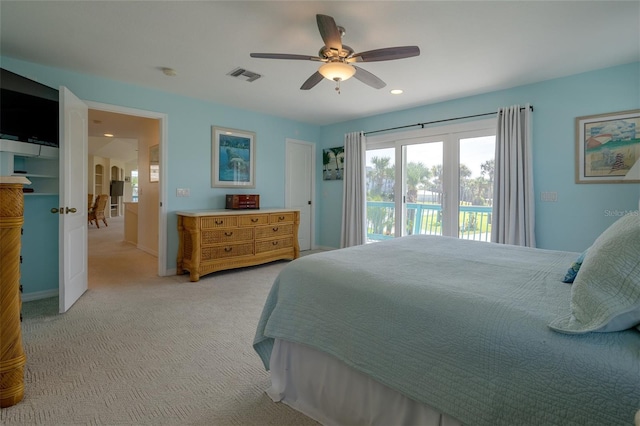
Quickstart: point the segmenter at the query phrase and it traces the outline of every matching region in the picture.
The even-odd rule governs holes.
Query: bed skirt
[[[266,391],[273,401],[282,402],[324,425],[382,425],[462,426],[460,422],[424,404],[419,403],[376,381],[327,354],[304,345],[275,339],[270,361],[271,373],[271,387]]]

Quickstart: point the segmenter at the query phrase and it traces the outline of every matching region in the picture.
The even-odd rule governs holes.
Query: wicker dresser
[[[20,316],[21,304],[19,276],[20,277],[21,228],[23,224],[24,200],[22,188],[24,184],[30,184],[29,180],[23,177],[0,177],[0,408],[5,408],[16,404],[21,401],[24,395],[24,366],[26,362],[22,342]]]
[[[179,246],[177,258],[177,274],[183,274],[185,270],[190,272],[190,281],[198,281],[202,275],[223,270],[256,265],[282,259],[295,259],[299,257],[298,233],[299,221],[299,211],[287,209],[264,209],[259,211],[253,210],[218,210],[177,212],[178,220]]]

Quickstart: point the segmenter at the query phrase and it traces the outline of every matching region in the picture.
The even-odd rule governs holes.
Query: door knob
[[[59,212],[62,213],[58,208],[52,208],[50,211],[51,213],[55,213],[54,214]]]
[[[66,207],[65,213],[76,213],[77,211],[77,209],[75,208],[70,208]]]

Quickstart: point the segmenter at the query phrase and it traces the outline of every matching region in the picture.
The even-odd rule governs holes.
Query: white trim
[[[402,132],[388,133],[383,135],[373,136],[367,136],[367,149],[373,149],[385,147],[392,147],[395,142],[410,139],[439,136],[453,133],[474,132],[482,130],[491,130],[495,132],[496,122],[495,118],[455,124],[440,126],[428,127],[423,129],[411,130]]]
[[[60,291],[56,288],[57,289],[53,289],[35,292],[25,293],[21,295],[22,302],[27,302],[44,299],[53,297],[57,297]]]
[[[84,101],[90,109],[117,113],[160,120],[161,125],[160,146],[160,177],[159,200],[160,206],[158,222],[158,276],[166,276],[171,275],[167,269],[167,207],[168,169],[167,165],[168,153],[168,115],[165,113],[138,109],[90,101]]]

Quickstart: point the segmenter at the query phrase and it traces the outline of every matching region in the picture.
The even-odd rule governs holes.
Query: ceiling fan
[[[373,74],[352,64],[356,62],[371,62],[401,59],[420,55],[420,49],[416,46],[406,46],[383,48],[357,53],[349,46],[342,44],[341,40],[345,33],[345,29],[337,25],[331,16],[317,14],[316,19],[320,34],[325,44],[319,51],[318,56],[313,56],[293,54],[263,53],[250,53],[251,57],[255,58],[305,60],[325,62],[317,71],[306,80],[300,88],[302,90],[308,90],[312,88],[325,78],[337,82],[336,91],[340,94],[340,82],[348,79],[352,76],[364,83],[376,89],[380,89],[386,86],[385,82]]]

